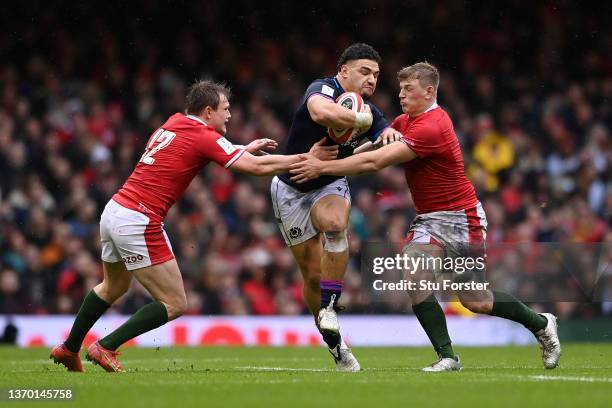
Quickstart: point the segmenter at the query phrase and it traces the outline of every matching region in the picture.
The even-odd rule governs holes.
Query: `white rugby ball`
[[[347,109],[357,112],[364,112],[365,104],[362,97],[358,93],[352,92],[345,92],[336,99],[336,103]],[[333,141],[339,144],[343,144],[351,140],[361,129],[349,128],[328,128],[328,134]]]

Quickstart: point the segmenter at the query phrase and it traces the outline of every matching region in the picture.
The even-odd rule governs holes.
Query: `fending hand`
[[[290,166],[289,172],[294,175],[291,180],[300,184],[310,180],[316,179],[322,175],[322,168],[323,162],[310,154],[302,154],[298,156],[301,161],[297,162]]]
[[[323,146],[327,138],[324,137],[313,145],[309,151],[309,154],[323,161],[328,160],[332,160],[336,159],[339,151],[339,145],[327,146]]]
[[[402,134],[394,128],[389,127],[384,129],[374,143],[375,147],[380,147],[398,141],[402,140]]]
[[[277,148],[279,144],[275,140],[267,138],[261,138],[253,141],[245,146],[245,150],[254,155],[267,154],[266,150],[273,150]]]

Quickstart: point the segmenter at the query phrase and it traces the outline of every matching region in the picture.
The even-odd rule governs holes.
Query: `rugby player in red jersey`
[[[65,365],[69,371],[83,371],[79,353],[83,339],[92,326],[113,303],[127,291],[133,276],[150,292],[154,301],[142,307],[121,326],[88,348],[87,359],[111,372],[123,371],[117,357],[117,348],[128,340],[158,327],[182,315],[186,309],[187,302],[180,271],[167,236],[163,228],[163,221],[170,207],[181,197],[191,181],[203,167],[212,162],[233,170],[257,176],[271,175],[286,172],[289,165],[297,161],[297,156],[268,155],[256,156],[251,154],[278,146],[274,140],[258,139],[246,146],[235,146],[223,136],[226,132],[226,125],[231,116],[229,109],[229,88],[211,81],[199,81],[190,87],[186,100],[185,114],[176,112],[149,139],[146,149],[129,178],[107,204],[101,216],[100,230],[104,279],[85,298],[66,341],[54,347],[50,356],[56,363]]]
[[[379,170],[390,165],[403,164],[405,175],[418,214],[411,224],[404,253],[411,254],[431,253],[431,248],[443,249],[447,253],[460,254],[466,243],[483,247],[488,223],[484,211],[476,196],[474,187],[465,175],[462,153],[449,116],[436,102],[439,75],[437,69],[429,63],[422,62],[399,70],[398,77],[400,90],[399,97],[403,113],[390,125],[404,135],[401,142],[391,143],[377,150],[363,153],[339,160],[322,162],[309,155],[303,155],[304,160],[292,166],[293,182],[304,182],[323,175],[352,175]],[[556,368],[561,354],[561,349],[557,334],[556,317],[548,313],[539,314],[507,293],[487,289],[459,291],[458,295],[462,304],[472,312],[493,315],[519,322],[534,333],[541,347],[544,366],[549,369]],[[415,292],[410,295],[413,309],[440,359],[422,370],[432,372],[461,370],[462,366],[452,348],[443,311],[431,290]]]

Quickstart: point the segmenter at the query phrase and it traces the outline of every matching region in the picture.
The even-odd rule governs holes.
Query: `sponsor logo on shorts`
[[[301,237],[303,234],[303,232],[301,228],[297,227],[292,227],[289,231],[289,235],[291,239],[295,239]]]
[[[143,262],[144,256],[142,255],[133,255],[135,256],[131,256],[123,257],[122,259],[125,264],[129,264],[140,263],[142,260]]]

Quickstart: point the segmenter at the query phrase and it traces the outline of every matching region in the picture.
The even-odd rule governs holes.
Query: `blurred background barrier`
[[[320,336],[312,324],[312,319],[306,316],[294,317],[238,317],[234,316],[214,317],[183,317],[183,318],[145,334],[125,345],[146,347],[223,345],[266,346],[317,346],[323,344]],[[367,316],[346,316],[342,318],[342,327],[350,346],[429,346],[429,340],[414,316],[398,315],[371,315]],[[448,326],[454,344],[461,346],[495,346],[535,344],[535,338],[520,325],[509,321],[486,316],[471,317],[461,316],[448,316]],[[72,316],[41,316],[19,315],[11,318],[16,335],[15,342],[7,342],[3,344],[16,344],[23,347],[33,347],[52,346],[65,338],[72,324]],[[612,335],[612,319],[601,318],[589,320],[571,320],[562,322],[559,330],[561,341],[596,342],[610,342]],[[87,346],[123,323],[129,316],[105,316],[94,326],[83,343]],[[0,315],[0,323],[4,320]]]
[[[307,316],[291,317],[247,317],[226,316],[213,318],[203,317],[184,317],[143,335],[125,345],[149,347],[186,345],[193,346],[211,345],[262,346],[304,346],[323,345],[321,337],[312,324],[312,318]],[[342,320],[342,329],[347,342],[353,346],[425,346],[431,344],[415,316],[381,315],[373,316],[345,316]],[[475,318],[454,316],[448,318],[448,326],[453,339],[453,344],[469,346],[500,345],[519,345],[535,343],[535,338],[520,325],[505,320],[488,317]],[[70,329],[72,322],[72,316],[50,316],[46,317],[22,315],[13,317],[13,322],[19,331],[16,344],[26,347],[50,346],[63,340]],[[101,318],[92,329],[85,340],[85,345],[95,341],[127,320],[128,316],[109,316]]]

